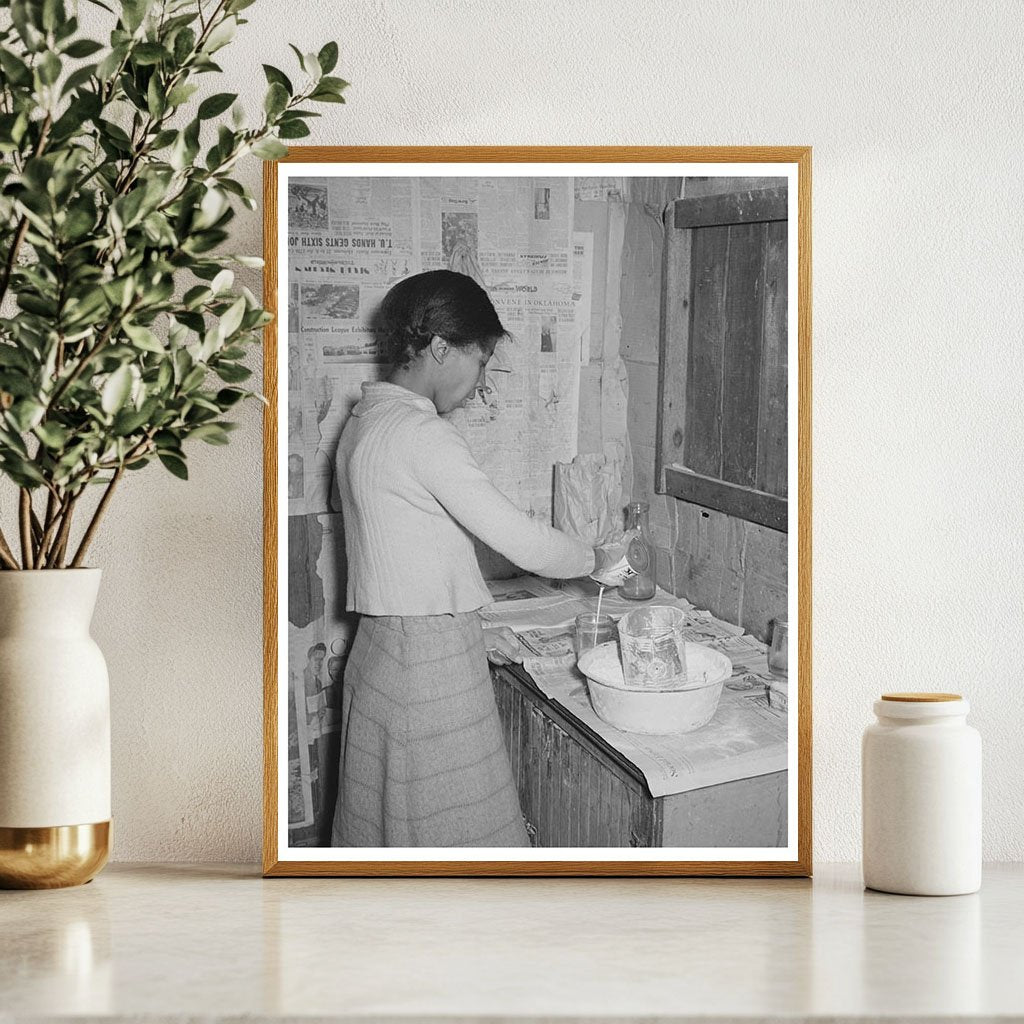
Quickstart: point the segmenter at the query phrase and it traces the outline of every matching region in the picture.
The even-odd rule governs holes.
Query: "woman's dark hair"
[[[406,365],[438,335],[456,348],[495,342],[508,335],[485,290],[470,276],[447,270],[435,270],[414,275],[393,286],[385,296],[371,324],[386,360],[398,366]]]

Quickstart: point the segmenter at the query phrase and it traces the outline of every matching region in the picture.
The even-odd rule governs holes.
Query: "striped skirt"
[[[333,847],[529,847],[490,679],[479,617],[475,612],[432,616],[362,616],[349,658],[344,681],[339,786],[332,833]]]

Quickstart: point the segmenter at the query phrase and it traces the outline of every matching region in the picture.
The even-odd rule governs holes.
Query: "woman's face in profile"
[[[478,389],[484,387],[484,370],[495,348],[495,342],[486,342],[483,347],[473,344],[461,347],[450,346],[446,354],[441,377],[441,384],[437,391],[435,400],[439,413],[447,413],[462,406]]]

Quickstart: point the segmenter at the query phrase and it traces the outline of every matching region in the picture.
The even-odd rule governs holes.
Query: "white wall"
[[[1024,859],[1024,669],[1011,649],[1022,632],[1021,514],[1024,227],[1021,198],[1022,23],[1020,3],[843,3],[592,0],[404,3],[259,0],[222,62],[227,73],[215,88],[238,90],[254,106],[262,95],[261,61],[291,68],[288,40],[307,51],[334,37],[342,47],[339,73],[353,82],[348,106],[328,108],[309,142],[320,144],[808,144],[814,146],[814,614],[815,856],[820,860],[859,858],[859,738],[875,696],[885,689],[952,689],[968,695],[985,742],[986,857]],[[106,572],[94,633],[108,656],[113,685],[115,857],[124,860],[257,860],[261,828],[261,439],[255,405],[231,448],[197,451],[188,485],[153,468],[126,486],[93,558]],[[259,217],[239,217],[237,250],[259,252]]]

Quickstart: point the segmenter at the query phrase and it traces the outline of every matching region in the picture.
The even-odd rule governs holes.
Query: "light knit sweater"
[[[388,382],[367,382],[362,385],[363,396],[345,426],[338,446],[337,463],[348,563],[347,609],[373,615],[427,615],[473,611],[492,601],[478,566],[471,534],[525,570],[561,579],[586,575],[595,567],[592,547],[518,510],[491,482],[479,466],[457,428],[439,417],[430,399]]]

